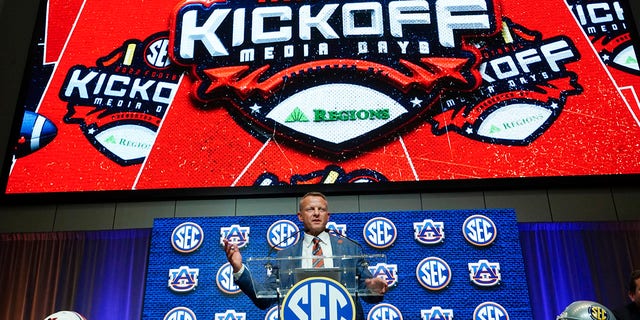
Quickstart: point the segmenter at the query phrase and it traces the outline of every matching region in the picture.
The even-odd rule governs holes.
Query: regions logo
[[[444,309],[439,306],[435,306],[430,309],[426,310],[421,310],[421,320],[452,320],[454,316],[453,309]]]
[[[426,219],[421,222],[413,222],[414,234],[414,238],[419,242],[425,244],[437,244],[443,242],[445,237],[444,228],[444,222],[436,222],[430,219]]]
[[[385,182],[389,180],[386,177],[377,171],[369,169],[358,169],[353,171],[347,172],[341,167],[336,165],[330,165],[322,169],[306,174],[296,174],[292,175],[288,182],[282,180],[275,174],[268,172],[261,174],[254,183],[254,186],[296,185],[307,184],[341,184],[362,183]]]
[[[269,309],[265,315],[264,320],[279,320],[279,316],[278,311],[279,307],[277,306],[275,306],[270,309]]]
[[[480,58],[479,51],[467,42],[467,37],[488,35],[497,31],[499,24],[498,6],[492,0],[471,0],[462,2],[450,0],[346,2],[336,0],[313,4],[303,1],[268,2],[264,1],[238,1],[214,2],[207,0],[188,1],[175,10],[170,22],[171,60],[190,68],[195,80],[193,95],[204,104],[222,106],[253,136],[264,141],[275,134],[290,145],[326,158],[341,159],[385,143],[401,133],[421,124],[422,118],[442,93],[450,89],[466,90],[478,87],[480,78],[477,67]]]
[[[234,310],[227,310],[223,313],[215,313],[214,316],[214,320],[247,320],[246,313],[242,312],[237,312]]]
[[[275,222],[268,228],[267,233],[267,241],[270,247],[276,250],[282,250],[291,246],[295,244],[299,241],[300,235],[300,231],[297,225],[291,221],[287,220],[280,220]]]
[[[480,260],[476,263],[468,263],[468,265],[470,280],[475,284],[479,286],[486,287],[498,285],[501,281],[500,264],[496,262],[496,263],[489,262],[488,260]]]
[[[386,218],[382,217],[378,217],[368,220],[363,228],[363,232],[364,240],[372,247],[380,249],[390,247],[395,241],[397,237],[397,230],[395,226],[392,221]]]
[[[227,262],[220,267],[216,275],[216,283],[218,288],[223,292],[229,294],[236,294],[241,292],[240,288],[234,283],[233,274],[233,270],[229,262]]]
[[[177,269],[169,269],[169,278],[168,285],[171,290],[175,292],[187,292],[192,290],[196,288],[198,283],[199,268],[190,268],[187,266],[182,266]]]
[[[174,249],[179,252],[184,253],[188,253],[192,252],[196,250],[202,245],[204,237],[204,233],[202,228],[198,224],[191,222],[186,222],[179,225],[173,230],[171,238],[171,242]]]
[[[345,237],[347,237],[347,225],[345,224],[339,224],[333,221],[331,221],[327,223],[327,229],[328,229],[330,233],[340,236]]]
[[[239,225],[235,224],[228,227],[220,227],[220,245],[225,246],[223,240],[227,240],[231,243],[235,244],[239,248],[245,247],[249,243],[249,239],[250,227],[242,227]]]
[[[598,1],[590,0],[569,0],[567,2],[575,18],[578,22],[591,41],[602,62],[609,66],[631,74],[640,75],[640,70],[637,56],[635,52],[633,40],[630,33],[633,29],[633,25],[628,25],[625,18],[625,12],[619,1],[609,0]],[[630,21],[632,15],[627,15]]]
[[[393,305],[386,303],[380,303],[372,307],[367,316],[367,320],[375,320],[379,319],[392,320],[402,320],[403,318],[402,314],[398,308]]]
[[[569,96],[581,93],[582,89],[577,83],[577,73],[567,70],[566,65],[579,59],[580,55],[570,38],[563,36],[543,39],[541,33],[529,30],[503,17],[502,32],[494,37],[470,40],[482,53],[482,61],[479,67],[483,82],[479,89],[469,92],[446,92],[440,100],[440,106],[430,120],[433,125],[432,130],[436,135],[442,135],[452,131],[469,138],[488,143],[515,146],[527,146],[544,133],[559,116]]]
[[[497,237],[497,229],[493,221],[487,217],[482,215],[472,215],[464,221],[462,229],[463,234],[466,240],[473,245],[482,247],[490,245]]]
[[[296,283],[289,291],[282,302],[280,319],[355,319],[356,310],[353,299],[345,287],[338,282],[332,279],[321,277],[311,277]]]
[[[437,291],[446,288],[452,279],[452,274],[451,269],[447,263],[443,259],[436,257],[427,257],[420,262],[416,268],[416,277],[421,285],[428,290]]]
[[[196,316],[194,312],[188,308],[184,307],[177,307],[166,313],[163,319],[164,320],[197,320]]]
[[[383,279],[387,284],[389,288],[396,286],[398,282],[398,278],[397,274],[398,268],[397,264],[379,263],[373,266],[368,266],[369,271],[372,273],[373,277],[377,277]]]
[[[496,320],[509,320],[509,316],[505,308],[499,304],[494,302],[484,302],[476,307],[473,314],[472,320],[489,320],[487,319]]]
[[[153,35],[143,41],[129,40],[111,53],[97,61],[97,66],[93,67],[78,65],[69,70],[59,93],[60,99],[67,102],[67,113],[63,119],[66,123],[79,125],[85,136],[97,150],[120,165],[130,165],[142,163],[151,150],[155,140],[159,126],[178,88],[182,70],[171,64],[168,55],[168,32],[162,32]]]

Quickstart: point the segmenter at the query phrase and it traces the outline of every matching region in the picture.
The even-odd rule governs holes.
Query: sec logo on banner
[[[227,262],[221,266],[217,273],[216,278],[216,283],[219,289],[223,292],[230,294],[236,294],[241,292],[240,288],[234,283],[233,278],[233,271],[231,265]]]
[[[485,216],[481,215],[473,215],[468,217],[463,224],[462,232],[466,240],[473,245],[478,246],[487,246],[491,244],[496,239],[497,235],[497,230],[496,226],[492,220]]]
[[[402,320],[403,316],[398,308],[390,304],[386,303],[381,303],[374,306],[369,312],[367,318],[369,320]]]
[[[194,312],[188,308],[184,307],[176,307],[168,312],[164,317],[163,320],[197,320],[197,319]]]
[[[397,230],[395,226],[392,221],[386,218],[382,217],[377,217],[368,221],[365,225],[363,229],[363,235],[366,242],[371,246],[379,249],[386,248],[390,246],[395,242],[397,235]]]
[[[278,220],[269,227],[267,231],[267,241],[270,247],[276,250],[282,250],[293,245],[297,243],[300,237],[299,228],[292,222],[288,220]]]
[[[474,311],[472,319],[475,320],[509,320],[509,316],[505,308],[499,304],[494,302],[485,302],[477,306]]]
[[[418,265],[416,269],[416,277],[421,285],[427,289],[435,291],[443,289],[450,283],[452,276],[451,269],[447,263],[443,259],[436,257],[429,257],[422,260]]]
[[[198,224],[191,222],[186,222],[177,226],[173,231],[171,238],[171,242],[174,249],[179,252],[184,253],[189,253],[194,251],[198,249],[202,244],[204,237],[204,233],[202,229]]]

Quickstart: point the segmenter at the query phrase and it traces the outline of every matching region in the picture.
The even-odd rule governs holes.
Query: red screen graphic
[[[28,92],[34,103],[24,105],[22,122],[16,124],[6,194],[209,188],[213,190],[242,187],[323,184],[345,184],[449,181],[481,179],[627,175],[640,173],[638,84],[640,73],[633,43],[637,38],[630,14],[620,1],[544,0],[532,5],[523,0],[449,0],[289,2],[259,1],[128,1],[125,7],[119,1],[75,1],[48,1],[46,19],[41,22],[45,41],[37,63],[53,67],[41,89]]]

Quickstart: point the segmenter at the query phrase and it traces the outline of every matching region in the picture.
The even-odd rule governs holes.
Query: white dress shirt
[[[312,268],[313,252],[313,242],[314,236],[305,233],[304,236],[302,246],[302,268]],[[324,231],[317,236],[321,240],[320,243],[321,249],[322,247],[323,256],[328,257],[333,257],[330,236],[328,233]],[[324,267],[329,268],[333,267],[333,259],[324,259]]]
[[[313,252],[313,242],[314,236],[305,233],[304,236],[302,246],[302,268],[312,268]],[[323,253],[323,256],[328,257],[333,256],[332,251],[330,236],[328,233],[323,231],[318,236]],[[234,279],[238,280],[240,276],[241,276],[245,269],[245,265],[243,264],[240,270],[233,274]],[[333,267],[333,259],[324,259],[324,267],[328,268]]]

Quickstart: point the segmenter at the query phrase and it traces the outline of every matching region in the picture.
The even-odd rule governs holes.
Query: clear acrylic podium
[[[245,264],[251,273],[255,292],[258,298],[273,298],[282,299],[295,284],[310,277],[319,277],[330,278],[341,284],[353,296],[377,296],[381,294],[368,290],[361,282],[359,277],[368,266],[386,262],[386,256],[381,254],[368,255],[332,256],[324,256],[326,268],[302,268],[303,260],[309,260],[313,258],[293,257],[278,258],[270,257],[245,259]]]

